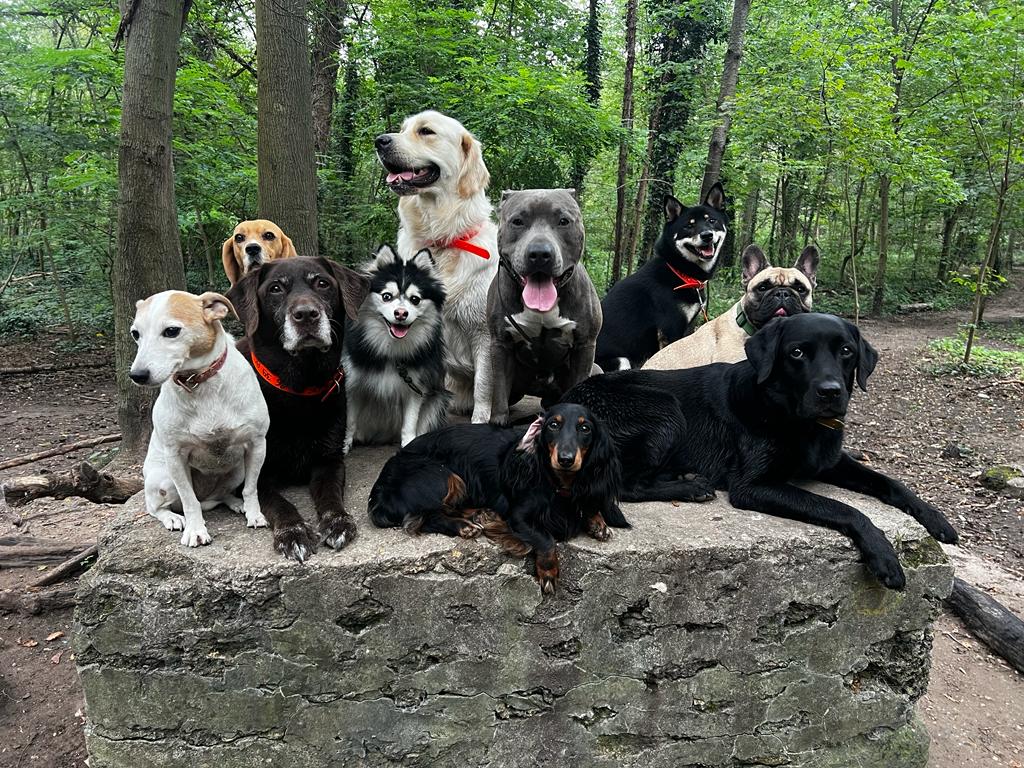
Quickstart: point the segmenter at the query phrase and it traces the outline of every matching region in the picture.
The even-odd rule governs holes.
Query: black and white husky
[[[345,451],[354,443],[389,443],[399,439],[403,446],[416,437],[444,424],[449,395],[444,387],[444,356],[442,314],[445,292],[429,250],[423,249],[407,260],[399,257],[385,244],[365,270],[371,281],[369,294],[361,306],[357,320],[346,330],[343,356],[348,406]]]

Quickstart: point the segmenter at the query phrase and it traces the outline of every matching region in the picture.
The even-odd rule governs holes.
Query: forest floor
[[[998,463],[1024,464],[1024,384],[958,375],[935,377],[930,371],[928,341],[955,335],[968,316],[966,311],[909,314],[861,324],[867,337],[883,355],[865,393],[857,393],[849,419],[849,447],[860,449],[874,467],[904,480],[949,515],[961,534],[961,548],[951,551],[960,573],[1024,616],[1024,504],[983,489],[976,479],[981,470]],[[0,768],[71,768],[85,765],[83,725],[84,700],[69,646],[72,618],[70,608],[34,616],[0,613]],[[1024,678],[988,652],[952,617],[944,614],[936,624],[933,666],[929,690],[918,706],[932,736],[930,768],[954,768],[995,765],[1024,768]],[[9,436],[0,443],[0,461],[89,437],[117,432],[115,390],[107,351],[60,353],[61,336],[23,341],[0,340],[4,367],[45,364],[108,363],[101,367],[0,377],[0,432]],[[6,507],[0,498],[0,537],[23,536],[81,543],[84,550],[117,508],[77,499],[36,501],[20,507]],[[1001,326],[1024,323],[1024,273],[1017,273],[1013,284],[991,300],[985,317],[990,326],[979,342],[999,347]],[[71,453],[0,473],[0,481],[31,471],[67,469],[83,460],[103,458],[104,447]],[[38,577],[37,568],[0,569],[0,591],[21,588]]]

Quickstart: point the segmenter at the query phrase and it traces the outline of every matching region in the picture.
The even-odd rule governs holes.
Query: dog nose
[[[390,146],[393,140],[391,135],[387,134],[381,134],[375,138],[374,142],[376,149],[383,150]]]
[[[146,369],[136,371],[134,369],[129,372],[129,377],[135,384],[144,385],[150,380],[150,372]]]
[[[394,313],[395,319],[399,321],[405,321],[408,317],[408,310],[401,308],[395,308]]]
[[[245,253],[250,256],[255,256],[259,254],[262,249],[261,245],[257,243],[250,243],[245,246]]]
[[[822,383],[817,386],[817,394],[820,399],[826,401],[832,401],[839,397],[842,391],[841,383],[834,381],[828,381]]]
[[[713,237],[713,233],[710,231],[705,231],[700,233],[700,238],[702,242],[706,243],[712,241]]]
[[[559,454],[558,459],[558,464],[564,468],[568,468],[572,466],[575,462],[576,457],[575,454]]]
[[[531,271],[535,271],[543,267],[550,267],[553,261],[554,255],[554,250],[550,244],[537,243],[530,246],[527,251],[527,261]]]
[[[310,306],[301,306],[292,310],[291,315],[292,319],[296,322],[315,321],[320,319],[320,312],[317,308]]]

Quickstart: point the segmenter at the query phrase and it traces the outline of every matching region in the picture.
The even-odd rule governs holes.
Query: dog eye
[[[691,226],[695,224],[695,219],[691,219],[690,218],[689,223]]]
[[[268,289],[269,293],[279,293],[283,292],[283,286],[279,283],[275,282],[270,285]]]
[[[552,420],[547,425],[548,429],[552,431],[558,431],[561,425],[558,421]]]
[[[181,327],[168,327],[163,330],[162,336],[166,338],[174,338],[178,337],[181,331]]]
[[[798,293],[806,293],[806,287],[801,284],[799,284],[795,286],[795,288]]]
[[[234,235],[234,242],[239,243],[243,242],[245,238],[243,234],[239,233]]]
[[[511,219],[510,224],[517,227],[524,225],[524,220],[520,217],[516,217]]]
[[[410,296],[409,299],[411,303],[415,306],[418,306],[421,300],[421,298],[417,296]]]
[[[590,433],[591,429],[589,424],[584,423],[577,426],[577,431],[581,433],[586,434]]]
[[[435,135],[435,132],[430,128],[426,126],[423,126],[418,129],[418,134],[422,136],[426,136]]]
[[[133,329],[130,331],[132,338],[136,341],[138,341],[140,337],[140,333],[135,329]]]
[[[797,359],[802,359],[804,356],[804,352],[799,348],[795,348],[789,352],[790,358]]]
[[[381,294],[381,297],[384,302],[389,302],[393,300],[393,295],[389,292],[385,292]]]
[[[275,239],[275,234],[269,231],[264,233],[263,237],[265,240],[272,241]]]
[[[570,223],[570,219],[566,217],[561,217],[558,222],[560,226],[568,226]]]
[[[763,283],[759,285],[758,285],[756,290],[760,292],[764,292],[768,290],[770,286],[769,283]]]
[[[844,345],[839,352],[842,357],[848,358],[854,355],[854,349],[848,345]]]
[[[326,289],[330,287],[329,281],[323,278],[318,278],[315,283],[315,287],[319,289]]]

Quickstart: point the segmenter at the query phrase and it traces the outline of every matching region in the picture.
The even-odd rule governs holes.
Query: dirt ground
[[[954,376],[937,378],[927,372],[924,348],[931,339],[955,334],[966,312],[919,313],[862,324],[865,334],[883,355],[866,393],[857,394],[848,422],[849,446],[861,450],[875,467],[901,478],[950,515],[961,534],[961,547],[949,549],[963,578],[985,589],[1024,616],[1024,504],[980,488],[976,474],[996,463],[1024,463],[1024,385]],[[70,650],[71,609],[36,615],[0,614],[0,768],[72,768],[86,765],[82,730],[84,703]],[[944,616],[936,623],[933,668],[929,690],[918,706],[932,737],[930,768],[997,766],[1024,768],[1024,678],[991,654],[953,617]],[[0,450],[0,460],[116,431],[116,389],[108,366],[37,374],[0,376]],[[15,509],[0,501],[0,536],[27,536],[88,545],[116,508],[75,499],[37,501]],[[109,352],[59,353],[49,338],[26,343],[0,339],[3,367],[70,362],[109,362]],[[992,300],[986,316],[990,323],[1024,322],[1024,273],[1018,273],[1013,286]],[[0,473],[0,481],[30,471],[65,469],[83,460],[103,460],[106,448],[82,450]],[[37,568],[0,569],[0,591],[22,587],[39,576]],[[960,458],[945,458],[942,450],[954,445]]]

